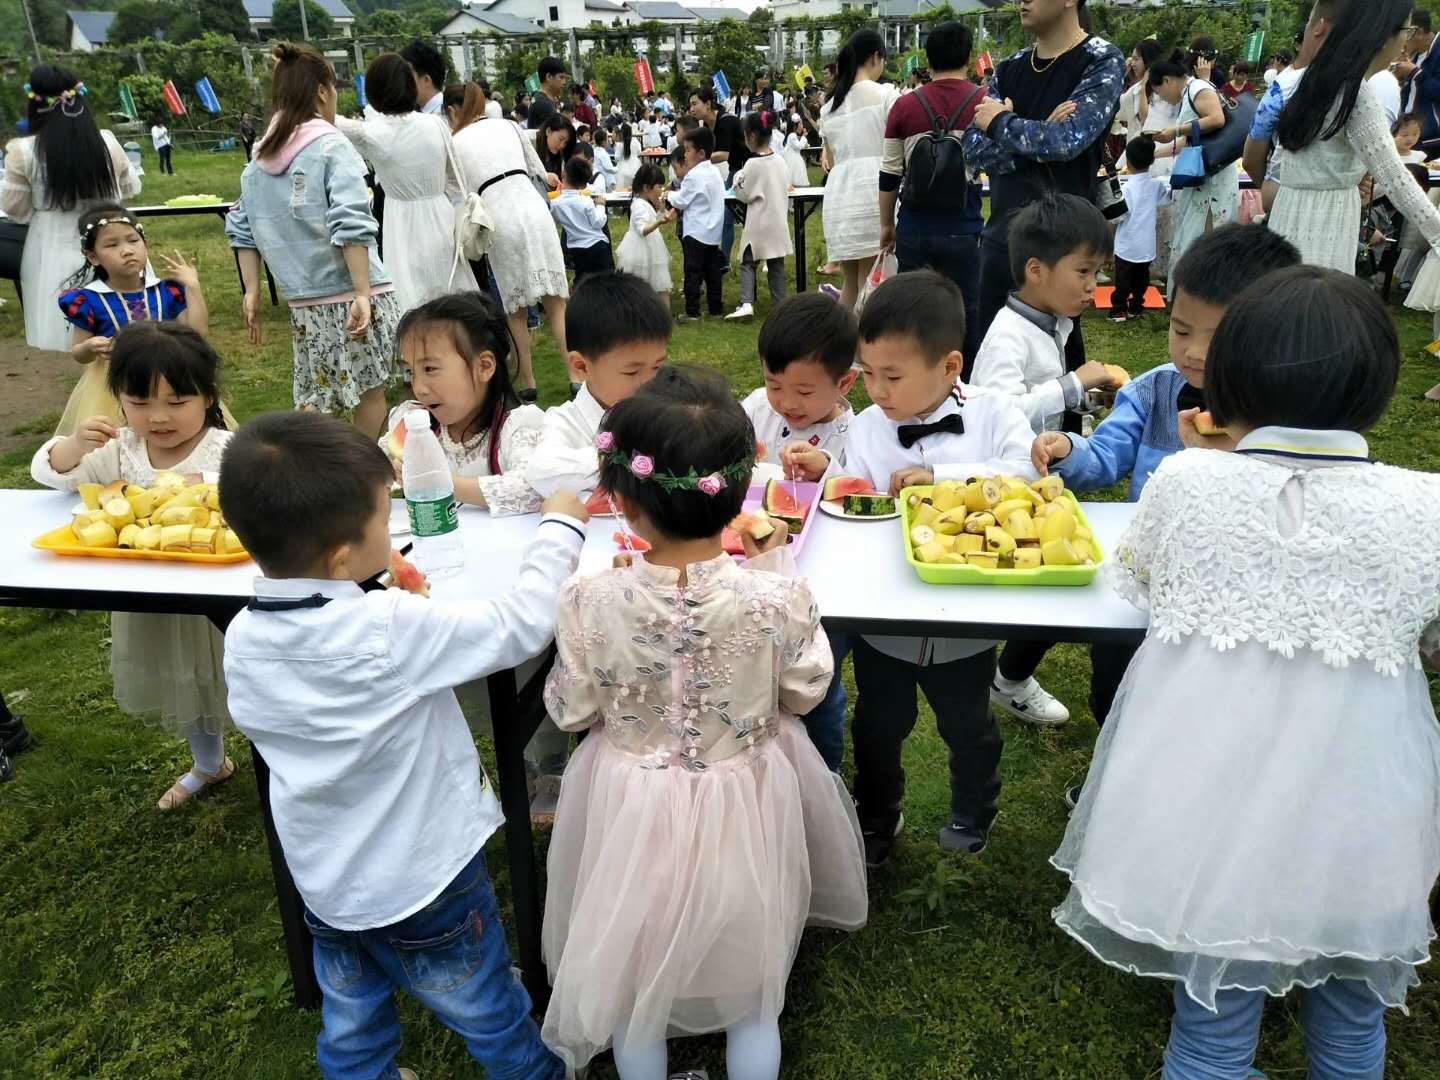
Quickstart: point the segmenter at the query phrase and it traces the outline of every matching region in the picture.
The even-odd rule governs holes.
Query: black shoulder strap
[[[923,87],[915,89],[914,94],[924,110],[930,122],[932,130],[937,133],[943,134],[945,129],[941,127],[941,120],[923,94]]]
[[[986,91],[984,85],[978,85],[972,94],[968,96],[948,119],[946,132],[953,130],[966,110]]]

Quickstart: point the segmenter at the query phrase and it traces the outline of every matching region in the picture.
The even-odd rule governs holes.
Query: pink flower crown
[[[641,453],[630,453],[617,449],[613,432],[603,431],[596,436],[595,443],[601,463],[611,463],[628,469],[638,480],[655,483],[665,491],[696,490],[713,497],[728,487],[730,482],[750,477],[754,464],[753,455],[713,472],[703,475],[699,474],[692,468],[684,475],[656,472],[654,458]]]

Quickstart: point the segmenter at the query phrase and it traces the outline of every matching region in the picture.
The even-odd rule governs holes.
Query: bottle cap
[[[428,431],[431,427],[431,417],[427,409],[416,409],[405,414],[404,421],[407,431]]]

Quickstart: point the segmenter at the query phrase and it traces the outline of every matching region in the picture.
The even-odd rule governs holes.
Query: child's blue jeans
[[[838,774],[843,764],[845,731],[848,697],[843,679],[842,666],[853,645],[849,635],[831,632],[828,636],[834,662],[834,673],[825,698],[812,711],[801,718],[814,745],[828,768]]]
[[[1363,981],[1333,979],[1302,993],[1301,1018],[1309,1065],[1308,1080],[1382,1080],[1386,1043],[1383,1003]],[[1263,991],[1221,990],[1216,995],[1217,1012],[1213,1014],[1190,998],[1181,983],[1174,984],[1175,1013],[1169,1042],[1164,1057],[1163,1080],[1243,1080],[1250,1072],[1259,1038],[1262,1013],[1267,996]]]
[[[317,1039],[317,1061],[326,1080],[397,1080],[396,1059],[402,1040],[394,992],[403,987],[465,1039],[469,1051],[495,1080],[561,1080],[565,1067],[541,1042],[538,1028],[530,1016],[531,999],[512,973],[508,948],[482,850],[429,906],[391,926],[365,931],[336,931],[307,911],[304,918],[314,937],[314,962],[323,997],[321,1032]]]

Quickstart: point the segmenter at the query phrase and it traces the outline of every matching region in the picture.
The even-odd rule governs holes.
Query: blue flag
[[[221,105],[208,77],[202,77],[196,85],[196,92],[202,107],[212,114],[218,115],[221,111]]]
[[[728,81],[723,71],[717,71],[712,78],[713,85],[718,99],[724,101],[730,99],[732,95]]]
[[[362,110],[368,106],[368,102],[365,89],[365,75],[357,73],[354,77],[355,88],[359,106]]]

